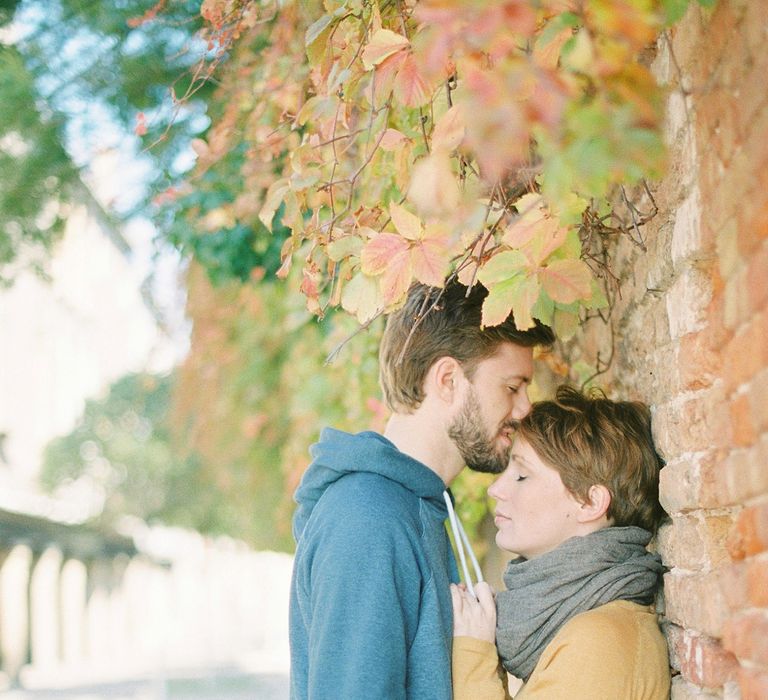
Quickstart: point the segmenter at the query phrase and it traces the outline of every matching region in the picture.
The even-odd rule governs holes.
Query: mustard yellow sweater
[[[666,642],[659,628],[656,616],[650,608],[626,601],[614,601],[603,606],[577,615],[564,625],[543,652],[531,676],[515,696],[515,700],[668,700],[670,691],[670,673]],[[499,665],[495,645],[469,637],[455,637],[453,647],[453,676],[454,700],[504,700],[509,698],[505,675]]]

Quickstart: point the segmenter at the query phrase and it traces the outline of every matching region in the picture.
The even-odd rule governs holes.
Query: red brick
[[[768,339],[762,335],[765,329],[765,313],[752,316],[735,334],[724,350],[723,361],[724,380],[726,393],[730,394],[736,388],[756,375],[765,365],[764,359],[768,343]],[[746,286],[743,292],[746,296]]]
[[[751,668],[741,668],[739,672],[739,683],[741,691],[741,700],[765,700],[768,696],[768,671]]]
[[[698,686],[708,688],[716,688],[736,678],[738,670],[738,662],[732,653],[723,648],[722,644],[711,638],[686,631],[675,640],[676,647],[675,652],[678,658],[682,675],[689,681]]]
[[[694,629],[703,634],[713,637],[720,637],[729,612],[728,604],[721,590],[720,573],[714,572],[689,574],[674,570],[664,575],[664,593],[667,619],[688,629]]]
[[[746,46],[749,48],[751,54],[755,55],[763,52],[766,40],[768,39],[768,3],[760,2],[747,2],[745,7],[746,13],[744,17],[742,28]]]
[[[764,310],[768,302],[768,243],[764,242],[756,252],[748,259],[746,276],[746,280],[751,309],[755,312]]]
[[[728,606],[732,612],[739,612],[758,607],[768,608],[768,558],[764,554],[757,557],[751,557],[724,567],[721,571],[721,589]]]
[[[768,503],[763,503],[745,508],[738,516],[735,527],[732,531],[728,541],[728,548],[732,558],[738,560],[768,550]]]
[[[725,624],[723,639],[724,647],[733,653],[741,661],[747,660],[759,664],[768,665],[768,614],[764,611],[751,611],[737,615]]]
[[[741,447],[753,445],[757,439],[757,434],[752,416],[752,411],[748,395],[743,393],[733,397],[730,402],[730,410],[733,441],[735,446]]]
[[[732,612],[738,612],[743,610],[749,606],[749,589],[748,566],[747,561],[739,561],[723,568],[720,574],[720,580],[721,590],[725,600],[729,608]]]
[[[685,390],[692,390],[705,388],[711,385],[723,372],[721,356],[711,348],[709,336],[703,332],[689,334],[681,338],[679,348],[679,360],[681,388]]]
[[[768,237],[768,200],[765,196],[765,189],[760,189],[768,186],[768,174],[764,173],[767,163],[763,162],[760,167],[756,167],[753,176],[755,180],[755,187],[747,189],[743,195],[744,203],[741,209],[737,211],[737,237],[738,249],[741,255],[748,256],[758,248]]]
[[[665,511],[670,514],[675,514],[699,508],[699,496],[701,489],[700,463],[693,459],[684,459],[667,463],[661,470],[659,492],[660,501]]]
[[[662,555],[665,565],[669,567],[677,567],[690,570],[711,569],[728,560],[726,545],[727,536],[733,524],[733,518],[729,516],[707,516],[696,515],[678,516],[673,518],[671,523],[664,526],[659,533],[659,551]]]
[[[680,397],[666,404],[657,407],[653,417],[653,433],[655,442],[667,460],[672,460],[684,453],[701,451],[731,445],[730,413],[727,409],[727,405],[724,388],[719,382],[711,387],[700,391],[688,397]]]
[[[762,433],[768,430],[768,366],[751,381],[748,390],[748,396],[752,422],[758,432]]]
[[[753,559],[748,562],[746,575],[747,583],[747,593],[749,603],[754,606],[768,608],[768,559],[763,558],[759,559]]]
[[[732,505],[742,503],[768,492],[768,435],[764,435],[756,444],[744,449],[732,450],[721,463],[718,483],[721,489],[727,494],[726,505]]]
[[[725,313],[724,320],[727,327],[734,330],[738,329],[750,319],[751,313],[750,295],[747,280],[747,271],[746,264],[740,263],[725,283],[724,293],[725,303]]]

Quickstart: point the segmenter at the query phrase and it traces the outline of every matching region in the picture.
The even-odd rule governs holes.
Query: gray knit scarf
[[[653,601],[663,566],[659,556],[644,549],[652,537],[649,532],[638,527],[608,527],[583,537],[573,537],[552,551],[532,559],[517,558],[510,562],[503,577],[507,590],[498,593],[496,599],[498,613],[497,632],[497,647],[504,666],[510,673],[524,680],[528,679],[545,648],[564,624],[577,614],[616,600],[625,600],[647,605]]]

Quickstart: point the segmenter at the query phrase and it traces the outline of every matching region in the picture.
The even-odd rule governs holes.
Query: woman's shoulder
[[[560,697],[552,692],[568,688],[568,697],[597,699],[612,698],[667,698],[669,691],[669,668],[666,644],[652,608],[625,601],[615,601],[579,614],[566,623],[545,649],[531,677],[518,698]]]
[[[606,650],[629,652],[639,644],[643,645],[655,641],[659,649],[666,644],[658,624],[658,619],[651,606],[642,605],[628,601],[618,600],[603,605],[575,616],[564,625],[553,640],[551,644],[567,644],[573,641],[581,645],[587,644],[606,648]]]

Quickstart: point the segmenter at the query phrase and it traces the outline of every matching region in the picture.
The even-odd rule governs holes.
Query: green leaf
[[[525,270],[530,264],[526,256],[521,251],[505,251],[496,255],[483,265],[478,272],[478,278],[483,285],[487,288],[495,284],[511,279]]]
[[[547,325],[552,326],[555,309],[555,303],[549,296],[544,289],[542,289],[536,302],[531,310],[531,314],[534,318]]]
[[[484,302],[482,312],[482,323],[484,327],[497,325],[503,322],[512,311],[516,326],[521,330],[526,330],[534,326],[534,321],[531,311],[537,301],[541,291],[541,285],[534,275],[519,274],[514,277],[489,287],[489,293]]]
[[[364,244],[360,237],[347,235],[337,239],[328,244],[326,251],[329,258],[336,262],[354,255],[359,256]]]
[[[330,15],[324,15],[310,25],[305,34],[305,45],[308,49],[312,45],[329,26],[334,18]]]
[[[661,4],[664,14],[665,24],[670,25],[678,21],[684,16],[689,4],[689,0],[662,0]],[[710,0],[699,0],[700,3],[708,2]]]
[[[578,314],[567,312],[557,308],[554,315],[553,329],[558,339],[566,341],[574,336],[580,324],[580,322]]]

